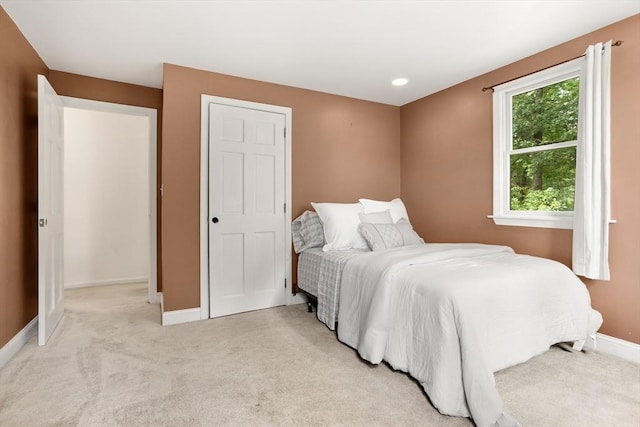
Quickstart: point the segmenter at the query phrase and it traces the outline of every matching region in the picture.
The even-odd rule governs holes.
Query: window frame
[[[530,151],[546,151],[550,148],[518,149],[512,150],[512,97],[519,94],[577,77],[579,78],[579,96],[583,93],[584,77],[584,58],[578,58],[511,81],[495,87],[493,95],[493,147],[494,151],[493,166],[493,215],[489,215],[497,225],[568,229],[573,229],[573,211],[515,211],[510,209],[510,155]],[[576,146],[576,150],[580,149],[580,133],[578,133],[578,140],[552,144],[557,148]],[[581,110],[578,114],[578,127],[580,127]]]

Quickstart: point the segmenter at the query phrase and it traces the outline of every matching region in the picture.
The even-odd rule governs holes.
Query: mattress
[[[340,284],[342,277],[342,272],[347,261],[355,256],[370,252],[366,249],[355,249],[340,251],[333,251],[323,252],[321,248],[311,248],[303,251],[299,256],[297,273],[298,281],[298,288],[316,297],[318,302],[317,311],[317,318],[331,330],[335,330],[339,307]]]

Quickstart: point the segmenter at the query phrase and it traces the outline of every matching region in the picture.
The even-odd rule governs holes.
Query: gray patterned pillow
[[[372,251],[376,251],[381,250],[424,243],[424,240],[417,235],[408,221],[402,219],[395,224],[381,224],[361,223],[359,226],[359,231],[366,241]]]
[[[324,237],[322,224],[318,215],[316,212],[306,211],[292,222],[292,238],[295,252],[299,253],[306,249],[314,247],[320,247],[324,245]]]

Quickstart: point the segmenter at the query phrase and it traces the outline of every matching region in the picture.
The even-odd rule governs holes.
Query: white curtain
[[[610,276],[608,261],[610,208],[610,73],[611,41],[604,43],[599,43],[588,47],[585,56],[586,63],[581,83],[577,156],[573,235],[573,270],[576,274],[594,279],[609,280]]]

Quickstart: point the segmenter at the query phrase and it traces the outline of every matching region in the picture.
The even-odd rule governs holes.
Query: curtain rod
[[[585,56],[585,54],[583,54],[566,60],[543,68],[511,79],[498,83],[488,87],[483,87],[482,90],[484,92],[489,90],[493,91],[494,87],[506,83],[513,81],[520,78],[528,76],[547,69],[557,66]],[[612,47],[617,47],[622,45],[623,40],[617,40],[616,42],[612,43]]]

